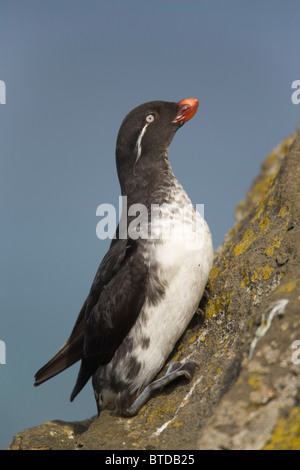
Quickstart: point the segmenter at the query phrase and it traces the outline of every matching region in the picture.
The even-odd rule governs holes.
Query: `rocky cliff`
[[[50,422],[24,431],[14,437],[9,449],[165,449],[300,449],[300,190],[300,129],[297,134],[288,138],[272,152],[263,164],[262,169],[245,198],[236,209],[236,225],[227,235],[223,244],[217,251],[208,286],[208,296],[201,304],[201,311],[195,316],[186,332],[177,345],[170,360],[191,358],[199,364],[192,382],[181,381],[176,385],[171,385],[147,404],[136,417],[129,419],[120,418],[105,412],[98,418],[78,423]]]

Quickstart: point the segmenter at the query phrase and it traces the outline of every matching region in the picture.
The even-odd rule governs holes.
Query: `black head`
[[[147,178],[168,166],[168,148],[177,130],[196,113],[198,106],[198,100],[193,98],[188,98],[177,103],[173,102],[155,101],[142,104],[134,109],[125,117],[119,130],[116,147],[116,157],[118,174],[122,190],[122,193],[126,192],[126,187],[133,182]]]

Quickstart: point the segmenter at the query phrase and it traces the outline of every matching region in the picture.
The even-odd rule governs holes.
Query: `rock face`
[[[195,316],[185,334],[178,343],[170,359],[184,360],[188,356],[198,363],[198,367],[191,383],[180,380],[177,386],[171,385],[145,405],[138,415],[130,419],[120,418],[104,411],[100,417],[78,423],[56,421],[26,430],[14,437],[10,449],[162,449],[166,450],[225,449],[300,449],[300,185],[300,128],[296,135],[289,137],[271,153],[262,166],[262,170],[245,198],[236,209],[237,224],[227,235],[223,244],[217,251],[208,286],[209,296],[201,305],[202,313]]]

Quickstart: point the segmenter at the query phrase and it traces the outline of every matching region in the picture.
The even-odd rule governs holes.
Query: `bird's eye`
[[[150,114],[146,116],[146,121],[147,123],[151,123],[153,122],[155,118],[153,114]]]

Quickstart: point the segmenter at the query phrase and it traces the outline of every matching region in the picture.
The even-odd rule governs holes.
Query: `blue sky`
[[[87,386],[71,405],[68,400],[78,372],[77,365],[38,388],[33,388],[33,375],[57,350],[67,338],[88,291],[98,266],[109,245],[109,240],[101,241],[96,237],[96,209],[101,203],[118,204],[119,191],[114,154],[117,133],[123,117],[134,107],[149,100],[179,101],[188,97],[198,97],[200,105],[197,115],[177,133],[170,147],[169,156],[173,170],[195,204],[205,204],[205,216],[211,228],[215,247],[221,244],[226,233],[234,224],[234,207],[245,195],[267,154],[284,138],[295,130],[300,121],[300,106],[292,103],[292,81],[300,79],[300,3],[296,1],[260,0],[245,1],[109,0],[50,0],[2,0],[0,6],[0,79],[6,83],[6,105],[0,105],[1,173],[1,281],[0,340],[6,343],[6,365],[0,365],[0,448],[6,448],[16,432],[52,419],[79,420],[96,414],[91,384]]]

